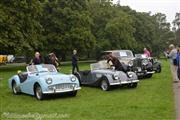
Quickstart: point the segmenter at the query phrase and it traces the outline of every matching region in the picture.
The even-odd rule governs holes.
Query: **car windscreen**
[[[135,54],[135,57],[140,58],[148,58],[143,54]]]
[[[121,51],[117,52],[114,52],[114,54],[112,54],[118,58],[130,58],[134,57],[132,52],[130,51]]]
[[[31,73],[37,73],[38,71],[37,67],[35,66],[37,65],[31,65],[27,67],[27,71]]]
[[[90,64],[91,71],[92,70],[106,69],[110,67],[109,65],[108,65],[106,60],[102,61],[101,61],[97,63]]]
[[[33,73],[46,72],[57,72],[56,68],[52,65],[46,64],[42,64],[44,65],[32,65],[27,67],[28,72]]]
[[[42,66],[42,70],[44,70],[50,72],[57,72],[56,67],[55,69],[54,65],[45,64],[43,65]]]

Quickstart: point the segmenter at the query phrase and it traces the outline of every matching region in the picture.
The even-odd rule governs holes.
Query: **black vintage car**
[[[161,63],[154,57],[149,57],[147,58],[149,62],[151,63],[153,67],[153,71],[157,72],[155,73],[160,73],[162,69],[161,68]],[[144,58],[146,58],[143,54],[135,54],[135,57],[143,59]]]
[[[103,60],[107,60],[107,56],[108,54],[112,54],[113,56],[117,57],[122,64],[126,72],[127,71],[132,71],[136,73],[139,79],[140,78],[148,78],[152,77],[153,73],[154,75],[153,67],[152,63],[146,58],[140,58],[134,57],[133,53],[131,52],[133,51],[127,50],[112,50],[110,51],[106,51],[102,52],[100,56],[97,60],[99,61]]]

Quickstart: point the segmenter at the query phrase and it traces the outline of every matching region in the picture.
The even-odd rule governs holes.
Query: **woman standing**
[[[151,55],[148,49],[146,48],[144,48],[144,55],[147,57],[151,57]]]
[[[59,61],[55,54],[56,53],[50,53],[49,56],[51,61],[51,65],[52,63],[57,69],[59,65]]]

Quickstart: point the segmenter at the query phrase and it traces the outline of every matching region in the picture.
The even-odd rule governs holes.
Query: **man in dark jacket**
[[[113,54],[109,54],[108,57],[107,63],[111,63],[109,62],[111,61],[113,65],[111,65],[115,67],[115,70],[122,71],[126,72],[123,67],[118,58],[117,58],[113,56],[111,55]]]
[[[77,72],[79,72],[78,61],[77,54],[77,50],[73,50],[72,61],[72,73],[73,75],[76,68]]]

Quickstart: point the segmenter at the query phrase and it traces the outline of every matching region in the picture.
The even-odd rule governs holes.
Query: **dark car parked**
[[[15,56],[14,61],[12,62],[17,63],[22,63],[26,62],[26,57],[24,56]]]
[[[153,67],[153,71],[157,72],[155,73],[160,73],[162,69],[160,61],[159,61],[154,57],[149,57],[147,58],[150,63],[151,63]],[[146,57],[142,54],[135,54],[135,57],[140,58],[144,59],[143,58],[145,59]]]
[[[86,85],[100,87],[102,90],[107,91],[113,86],[120,86],[125,85],[130,88],[136,88],[138,84],[139,81],[137,76],[136,73],[132,72],[128,72],[126,73],[122,71],[117,71],[110,67],[107,62],[103,61],[99,61],[101,62],[90,64],[91,70],[88,70],[80,71],[74,75],[79,79],[81,85]]]
[[[136,73],[139,79],[140,78],[148,78],[152,77],[152,76],[154,73],[152,63],[151,64],[147,58],[142,58],[134,57],[133,53],[131,52],[133,51],[127,50],[112,50],[110,51],[105,51],[101,53],[100,57],[98,57],[98,61],[105,60],[107,60],[107,56],[108,54],[112,54],[113,56],[117,57],[122,64],[126,72],[127,71],[132,71]]]

